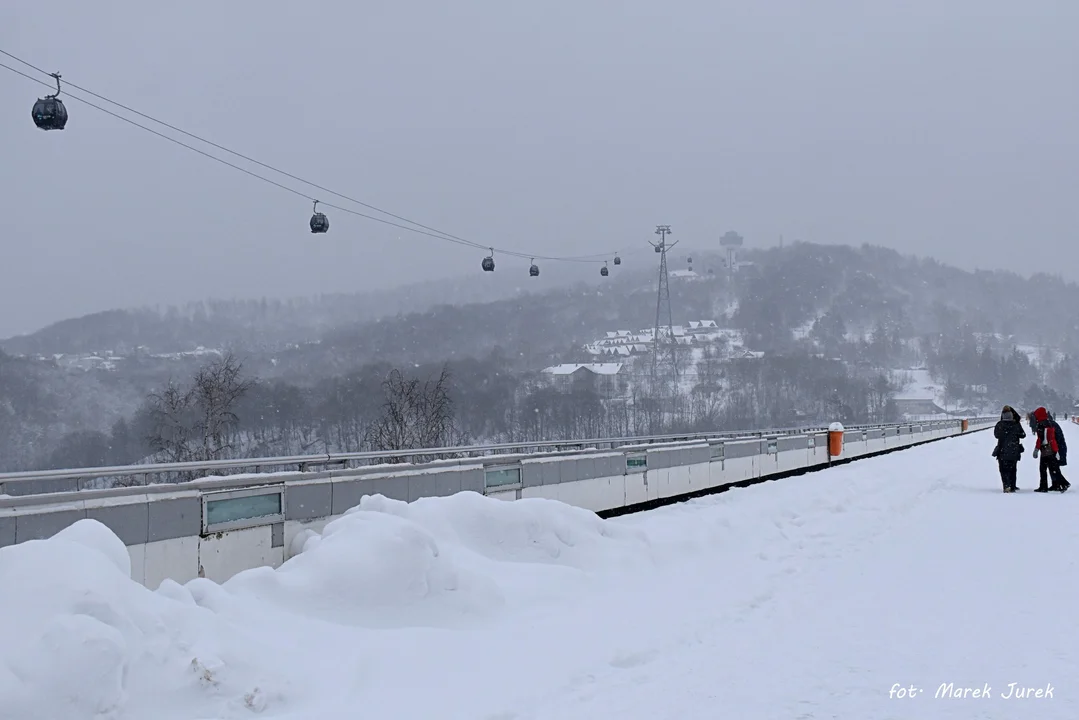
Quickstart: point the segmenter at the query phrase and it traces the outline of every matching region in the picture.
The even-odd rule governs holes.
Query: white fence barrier
[[[370,494],[407,501],[471,491],[506,500],[539,497],[552,499],[597,512],[621,511],[735,485],[810,470],[990,427],[996,420],[980,418],[870,427],[841,431],[841,449],[836,434],[821,430],[748,438],[693,439],[680,442],[643,442],[611,449],[499,455],[437,461],[419,465],[397,465],[205,477],[191,482],[0,497],[0,547],[50,536],[82,518],[94,518],[111,528],[130,549],[133,578],[154,589],[166,577],[181,583],[200,576],[222,582],[243,569],[279,565],[289,557],[292,542],[304,529],[319,529]],[[35,482],[34,476],[23,474],[19,481]]]

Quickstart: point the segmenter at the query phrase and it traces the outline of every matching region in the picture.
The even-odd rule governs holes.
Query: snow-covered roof
[[[945,411],[937,405],[933,399],[919,399],[895,398],[895,403],[897,411],[901,414],[939,414]]]
[[[597,375],[615,375],[619,373],[623,366],[621,363],[596,363],[584,364],[570,363],[568,364],[562,364],[546,368],[543,372],[555,375],[568,375],[582,369],[587,370]]]

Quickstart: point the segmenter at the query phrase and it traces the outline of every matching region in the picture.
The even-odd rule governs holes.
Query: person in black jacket
[[[1026,437],[1019,414],[1010,406],[1005,405],[1002,411],[1001,417],[994,429],[994,434],[997,440],[997,444],[993,454],[997,459],[1004,493],[1014,493],[1017,489],[1017,465],[1022,456],[1024,449],[1020,441]]]

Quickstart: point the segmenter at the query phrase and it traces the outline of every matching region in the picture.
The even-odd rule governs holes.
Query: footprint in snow
[[[610,662],[610,666],[621,669],[628,669],[641,666],[652,662],[658,655],[657,651],[653,650],[646,650],[635,652],[619,652]]]
[[[748,605],[749,609],[757,609],[772,599],[774,593],[770,592],[765,592],[755,596]]]

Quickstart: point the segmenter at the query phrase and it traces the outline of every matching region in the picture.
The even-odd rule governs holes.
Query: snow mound
[[[606,521],[589,511],[552,500],[533,498],[509,502],[491,499],[473,492],[464,492],[445,498],[424,498],[408,504],[379,495],[365,497],[349,513],[385,513],[408,519],[443,539],[452,541],[484,557],[500,562],[552,563],[588,570],[608,569],[613,565],[637,566],[649,553],[648,537],[643,532]]]
[[[0,719],[39,720],[222,717],[245,717],[262,712],[276,716],[348,687],[373,689],[389,657],[406,657],[415,641],[467,627],[498,627],[550,598],[571,607],[583,583],[605,588],[616,572],[628,576],[657,563],[651,541],[643,530],[598,518],[592,513],[551,500],[500,501],[471,492],[407,503],[372,495],[319,532],[303,531],[290,543],[297,554],[278,568],[248,569],[222,584],[199,578],[183,585],[167,580],[154,592],[132,580],[129,550],[104,524],[84,519],[51,538],[0,548]],[[447,638],[447,653],[458,646]],[[336,660],[327,668],[328,651]]]
[[[193,706],[215,707],[220,698],[240,700],[254,689],[241,675],[233,678],[238,684],[217,684],[218,701],[199,691],[199,680],[189,667],[203,656],[217,657],[214,617],[191,602],[177,602],[165,593],[154,593],[130,579],[130,557],[124,544],[106,526],[94,520],[81,520],[49,539],[32,541],[0,549],[0,679],[1,717],[47,720],[124,717],[133,687],[149,687],[161,700],[180,696]]]
[[[433,626],[454,625],[458,620],[481,617],[504,603],[496,584],[481,575],[460,567],[455,561],[453,548],[443,546],[432,534],[401,517],[379,513],[350,513],[328,524],[320,538],[307,539],[306,550],[277,569],[259,568],[240,573],[222,585],[222,590],[232,595],[257,598],[299,614],[341,624],[370,627]]]
[[[363,497],[360,504],[326,525],[321,535],[306,529],[290,544],[298,554],[277,569],[259,568],[240,573],[221,586],[230,595],[262,599],[291,612],[339,624],[365,627],[454,626],[488,617],[506,607],[507,599],[500,581],[505,578],[504,564],[550,564],[594,572],[621,567],[638,567],[649,555],[647,537],[640,531],[611,524],[589,512],[554,501],[534,499],[510,503],[467,491],[450,497],[428,498],[408,503],[379,495]],[[213,599],[204,596],[199,604],[213,604]]]
[[[129,649],[138,642],[142,624],[147,620],[138,602],[129,602],[135,589],[118,553],[128,556],[122,542],[102,524],[84,519],[48,540],[39,540],[0,549],[0,609],[0,697],[4,697],[4,710],[12,717],[47,717],[51,714],[82,713],[87,717],[108,713],[123,704]]]

